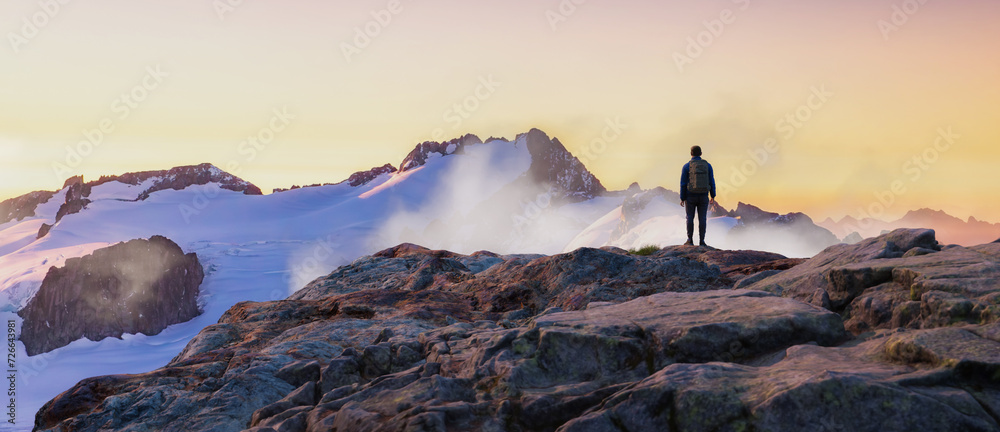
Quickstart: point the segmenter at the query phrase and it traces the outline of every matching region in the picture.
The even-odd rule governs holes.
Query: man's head
[[[700,146],[694,145],[691,149],[691,156],[695,157],[699,157],[702,156],[702,150]]]

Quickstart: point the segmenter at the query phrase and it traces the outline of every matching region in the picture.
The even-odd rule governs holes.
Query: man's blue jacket
[[[688,192],[687,188],[689,181],[690,162],[683,166],[681,178],[680,196],[682,201],[687,201]],[[716,195],[716,184],[714,176],[714,171],[710,163],[708,165],[709,169],[709,173],[711,190],[710,194],[712,199],[715,199]],[[702,157],[693,157],[691,161],[698,160],[702,160]]]

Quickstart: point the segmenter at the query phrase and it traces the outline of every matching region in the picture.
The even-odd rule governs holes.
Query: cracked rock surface
[[[1000,327],[992,314],[992,247],[940,248],[930,232],[897,232],[853,246],[836,246],[801,264],[760,253],[669,248],[646,258],[613,249],[585,249],[554,256],[500,256],[483,251],[469,256],[403,245],[361,259],[309,284],[288,300],[235,305],[218,323],[205,329],[166,367],[145,374],[88,378],[48,403],[36,417],[37,430],[296,431],[742,431],[826,430],[873,431],[1000,431]],[[921,296],[907,325],[891,326],[859,312],[857,302],[896,295],[892,284],[918,289]],[[756,277],[745,289],[732,289],[737,275]],[[963,284],[961,270],[971,265],[975,270]]]

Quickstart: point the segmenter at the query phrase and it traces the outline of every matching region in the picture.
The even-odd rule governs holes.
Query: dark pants
[[[693,194],[689,193],[687,196],[686,206],[687,222],[687,235],[689,240],[692,240],[694,229],[694,217],[697,210],[699,224],[699,235],[700,243],[704,244],[707,226],[707,213],[710,202],[709,194]]]

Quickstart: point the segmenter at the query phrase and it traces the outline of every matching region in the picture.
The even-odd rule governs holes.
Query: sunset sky
[[[803,211],[817,219],[861,214],[858,209],[886,200],[886,219],[923,206],[1000,223],[1000,25],[1000,1],[834,0],[666,1],[610,0],[355,0],[351,1],[177,0],[9,0],[0,5],[0,201],[32,190],[55,190],[71,175],[98,176],[208,162],[233,172],[265,189],[343,180],[353,172],[386,163],[398,164],[417,142],[470,134],[511,137],[535,126],[560,139],[610,189],[623,189],[633,182],[675,189],[690,145],[702,144],[720,182],[732,186],[720,201],[727,208],[746,201],[773,211]],[[250,135],[274,138],[267,144],[246,142]],[[66,149],[86,150],[90,154],[77,158]],[[88,136],[101,144],[89,149]]]

